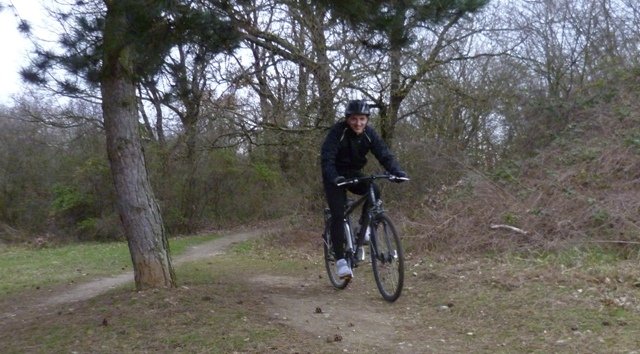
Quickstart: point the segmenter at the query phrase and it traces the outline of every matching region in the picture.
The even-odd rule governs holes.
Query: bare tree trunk
[[[186,147],[186,155],[185,159],[187,170],[187,174],[185,177],[185,183],[183,192],[182,209],[182,213],[186,221],[185,227],[187,232],[193,232],[197,229],[195,228],[199,195],[197,188],[197,179],[196,175],[197,171],[197,115],[192,115],[195,113],[187,109],[186,118],[183,123],[185,129]]]
[[[164,149],[166,144],[166,140],[164,131],[163,122],[164,118],[162,110],[162,95],[157,86],[157,83],[152,80],[148,78],[144,78],[140,90],[142,96],[142,88],[147,92],[149,102],[153,105],[155,112],[155,121],[154,125],[158,143]],[[144,109],[139,109],[144,112]]]
[[[394,136],[396,121],[397,123],[401,105],[408,93],[402,85],[402,75],[401,70],[403,53],[402,48],[405,42],[405,19],[408,9],[400,4],[396,9],[396,13],[392,18],[386,34],[389,42],[389,92],[390,98],[389,105],[386,110],[381,111],[380,119],[379,128],[382,139],[390,146]]]
[[[201,193],[198,189],[198,180],[197,176],[198,168],[198,150],[199,132],[198,125],[201,119],[201,109],[207,86],[207,67],[206,60],[190,59],[196,57],[207,58],[209,53],[205,47],[180,45],[177,49],[177,56],[172,61],[169,72],[176,82],[176,95],[183,108],[176,107],[172,108],[180,118],[184,129],[186,149],[186,173],[182,204],[182,213],[186,221],[186,231],[191,232],[196,231],[201,201]]]
[[[392,48],[389,54],[390,64],[390,100],[388,110],[386,110],[386,114],[380,116],[380,133],[383,140],[389,145],[391,145],[393,140],[395,129],[395,125],[399,115],[401,105],[406,97],[406,93],[401,89],[401,57],[402,55],[400,47]]]
[[[175,275],[172,267],[167,238],[159,208],[153,194],[147,172],[138,130],[136,88],[132,75],[132,66],[130,60],[133,53],[130,44],[125,42],[123,32],[130,27],[125,12],[113,1],[105,1],[107,8],[104,35],[104,61],[101,81],[102,105],[107,141],[107,150],[118,200],[118,209],[128,242],[133,264],[136,288],[140,289],[175,286]]]
[[[317,86],[319,102],[319,107],[317,125],[330,125],[334,122],[335,112],[333,103],[334,95],[331,77],[330,61],[327,55],[327,48],[325,35],[320,20],[319,15],[311,17],[313,26],[310,28],[312,41],[312,45],[316,58],[316,62],[312,69],[314,73]]]

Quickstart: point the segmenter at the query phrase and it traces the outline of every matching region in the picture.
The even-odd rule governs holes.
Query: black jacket
[[[366,165],[367,161],[366,154],[371,151],[384,168],[390,173],[395,174],[401,170],[394,156],[373,128],[367,125],[364,131],[361,135],[356,135],[344,120],[335,124],[330,130],[321,148],[321,163],[323,179],[324,183],[332,183],[339,175],[348,178],[355,177],[361,174],[360,170]]]

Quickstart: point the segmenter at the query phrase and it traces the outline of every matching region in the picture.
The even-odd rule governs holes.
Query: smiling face
[[[367,115],[359,114],[355,114],[350,116],[347,118],[347,123],[350,128],[358,135],[362,134],[368,122],[368,117]]]

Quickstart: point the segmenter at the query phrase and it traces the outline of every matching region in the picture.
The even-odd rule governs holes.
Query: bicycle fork
[[[389,237],[385,237],[379,238],[375,236],[379,230],[375,229],[372,232],[372,244],[375,251],[375,257],[383,264],[388,263],[392,263],[398,259],[398,252],[393,246]],[[388,236],[388,232],[386,223],[383,223],[381,232]],[[387,254],[381,250],[382,246],[386,246]],[[384,245],[380,245],[376,242],[381,240],[386,244]]]

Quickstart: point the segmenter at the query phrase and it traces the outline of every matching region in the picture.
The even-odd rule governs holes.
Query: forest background
[[[192,2],[191,6],[214,7],[217,15],[232,22],[240,42],[224,53],[210,52],[206,47],[190,43],[177,44],[157,64],[161,70],[141,76],[137,86],[139,123],[147,169],[169,235],[174,235],[280,218],[319,229],[324,201],[320,182],[319,147],[329,127],[341,117],[347,99],[364,98],[378,107],[371,120],[411,176],[412,183],[385,187],[383,198],[402,226],[411,249],[497,250],[506,248],[549,249],[581,241],[633,246],[638,239],[640,127],[637,111],[640,39],[640,5],[631,0],[568,0],[466,1],[470,7],[439,14],[421,14],[410,0],[380,10],[384,25],[373,20],[351,23],[349,17],[364,9],[345,9],[311,1],[228,1],[224,7],[213,1]],[[124,235],[116,207],[116,194],[107,156],[99,88],[90,85],[92,72],[67,64],[45,69],[44,56],[55,57],[55,50],[42,45],[31,64],[21,74],[35,84],[11,105],[0,107],[0,241],[42,243],[122,240]],[[69,11],[52,12],[62,26],[59,48],[68,49],[78,44],[70,34],[82,33],[86,41],[101,24],[85,20],[102,11],[102,2],[81,1]],[[371,171],[380,171],[376,163],[370,163]],[[517,228],[511,235],[505,225]]]

